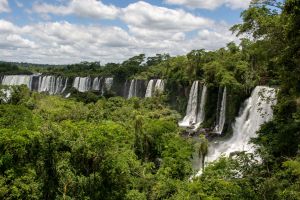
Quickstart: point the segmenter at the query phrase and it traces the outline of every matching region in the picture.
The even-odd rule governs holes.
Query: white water
[[[206,163],[212,162],[220,157],[221,155],[228,156],[232,153],[240,151],[244,151],[249,153],[253,153],[255,149],[253,145],[249,143],[250,139],[256,136],[256,133],[259,129],[262,124],[272,119],[273,115],[272,107],[276,102],[276,93],[275,89],[263,86],[257,86],[252,93],[250,98],[245,101],[245,107],[241,113],[239,117],[237,117],[233,126],[233,133],[232,137],[228,140],[223,142],[215,143],[210,144],[207,157],[206,158]]]
[[[131,80],[129,91],[127,99],[128,98],[129,99],[133,97],[137,96],[137,89],[136,91],[137,87],[137,81],[135,80]]]
[[[178,123],[180,127],[189,127],[194,129],[195,130],[202,124],[205,118],[205,107],[207,96],[207,87],[204,85],[202,88],[201,97],[200,101],[198,101],[199,83],[199,81],[194,81],[190,91],[186,115],[183,120]]]
[[[69,80],[65,79],[65,81],[62,77],[46,76],[41,76],[39,77],[38,92],[47,92],[51,95],[58,94],[62,94],[65,90],[67,86],[67,81]]]
[[[86,92],[90,90],[91,81],[90,77],[76,77],[73,83],[73,87],[79,91],[80,92]]]
[[[113,84],[113,78],[105,78],[105,89],[108,91],[110,91]]]
[[[68,84],[68,80],[69,80],[67,77],[63,88],[61,92],[62,93],[64,93],[66,89]]]
[[[207,86],[205,85],[203,85],[201,97],[200,105],[198,109],[197,119],[197,123],[195,127],[196,128],[198,128],[203,122],[205,118],[205,107],[207,99]]]
[[[184,118],[180,123],[179,121],[179,126],[184,127],[188,127],[192,124],[195,124],[197,119],[197,115],[198,97],[198,87],[199,83],[198,81],[194,81],[190,91],[188,103],[186,112],[186,116]]]
[[[160,79],[158,79],[155,85],[154,90],[155,91],[160,92],[158,93],[162,93],[164,90],[164,81]]]
[[[219,112],[219,115],[216,127],[214,128],[214,132],[220,134],[222,134],[226,118],[226,111],[227,95],[227,90],[225,86],[223,93],[222,98],[221,108]]]
[[[101,78],[95,77],[97,78],[94,78],[92,86],[92,90],[97,91],[99,91],[101,87]]]
[[[148,83],[145,96],[147,98],[152,97],[152,94],[154,86],[154,80],[151,79]]]
[[[30,89],[31,89],[32,77],[31,75],[7,75],[6,77],[5,75],[2,81],[2,85],[7,85],[11,86],[16,85],[25,85]]]
[[[157,79],[155,83],[155,80],[151,79],[148,83],[145,96],[146,98],[151,97],[152,97],[155,92],[162,93],[164,92],[165,86],[164,81],[160,79]]]

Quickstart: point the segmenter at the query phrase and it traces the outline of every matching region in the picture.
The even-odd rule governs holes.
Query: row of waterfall
[[[102,95],[104,92],[105,91],[110,91],[113,84],[113,78],[106,78],[98,77],[94,78],[88,77],[76,77],[74,80],[72,87],[76,89],[80,92],[97,91],[101,91]]]
[[[207,89],[206,85],[201,85],[198,81],[194,81],[192,87],[190,91],[188,103],[186,112],[186,116],[184,117],[182,121],[179,122],[179,126],[184,127],[188,127],[194,130],[196,130],[203,122],[205,118],[205,107],[207,96]]]
[[[32,82],[33,76],[29,75],[7,75],[9,76],[4,76],[2,80],[2,85],[25,85],[29,87],[31,89]]]
[[[237,152],[241,152],[254,153],[255,147],[250,143],[250,139],[256,136],[256,133],[262,124],[272,119],[273,115],[272,107],[276,104],[276,89],[264,86],[257,86],[243,105],[238,117],[234,121],[232,128],[233,132],[229,139],[219,138],[215,139],[209,143],[208,153],[205,159],[205,165],[216,160],[223,155],[228,156]],[[194,81],[190,90],[186,113],[185,117],[178,123],[180,127],[183,127],[193,131],[193,132],[197,130],[205,120],[205,105],[207,102],[207,88],[205,84],[202,84],[198,81]],[[215,124],[214,128],[210,129],[212,133],[219,134],[219,135],[223,133],[226,120],[227,92],[227,87],[219,88]],[[202,158],[196,157],[196,151],[192,161],[196,170],[200,170],[196,176],[201,175],[202,171]]]
[[[68,78],[57,77],[51,76],[39,76],[38,79],[39,79],[38,84],[38,92],[47,92],[51,95],[58,94],[63,94],[67,87],[68,79]]]
[[[65,77],[57,76],[59,77],[54,76],[50,76],[37,74],[38,75],[7,75],[2,78],[1,84],[10,86],[19,85],[26,85],[31,91],[45,92],[51,95],[61,94],[65,93],[71,79]],[[85,77],[76,77],[73,81],[72,87],[81,92],[106,90],[107,91],[111,89],[113,82],[113,78],[103,78],[95,77],[97,78]]]
[[[159,79],[152,79],[147,82],[140,80],[136,80],[126,81],[124,89],[124,96],[128,99],[132,98],[133,97],[139,97],[146,98],[154,96],[155,94],[164,92],[165,85],[163,80]]]
[[[183,119],[183,120],[178,123],[180,127],[191,128],[189,129],[196,130],[204,122],[205,118],[205,107],[207,100],[207,88],[205,84],[200,84],[199,81],[194,81],[191,88],[189,95],[188,103],[186,112],[186,116]],[[216,114],[216,126],[214,127],[213,132],[218,134],[222,134],[224,127],[226,119],[226,111],[227,95],[227,91],[226,86],[224,89],[220,88],[219,89],[218,100]]]
[[[228,156],[236,152],[243,151],[253,153],[255,149],[253,145],[249,144],[250,139],[254,137],[262,124],[272,119],[273,113],[272,106],[276,104],[276,89],[264,86],[257,86],[253,91],[250,97],[245,101],[238,117],[237,116],[232,125],[233,133],[229,139],[218,138],[209,144],[208,153],[205,159],[206,164],[218,159],[221,155]],[[98,77],[94,78],[88,77],[77,77],[72,79],[61,77],[38,75],[9,75],[1,77],[1,81],[2,85],[25,85],[32,90],[40,92],[46,92],[52,95],[59,94],[64,94],[69,88],[74,88],[80,92],[95,91],[99,91],[101,94],[112,89],[114,82],[113,78],[106,78]],[[206,103],[216,102],[214,101],[207,101],[208,97],[208,90],[207,86],[199,81],[194,81],[190,90],[185,118],[179,122],[179,126],[187,128],[193,131],[197,130],[205,120],[205,111]],[[122,87],[121,92],[124,97],[129,99],[133,97],[143,97],[148,98],[165,91],[165,82],[160,79],[153,79],[148,81],[138,80],[128,80]],[[210,129],[212,133],[222,134],[226,123],[226,109],[228,97],[227,87],[219,88],[218,97],[216,108],[216,113],[215,126]],[[2,93],[8,93],[3,90]],[[9,96],[10,94],[5,95]]]
[[[75,77],[74,79],[63,77],[49,76],[38,74],[34,75],[8,75],[1,77],[1,84],[10,86],[17,85],[26,85],[31,91],[45,92],[51,95],[65,94],[69,89],[73,88],[80,92],[96,91],[103,95],[106,92],[111,91],[113,86],[114,82],[113,78],[95,77],[96,78],[88,77]],[[165,84],[163,80],[159,79],[153,79],[149,81],[137,80],[131,80],[126,82],[123,87],[124,87],[123,91],[121,95],[128,99],[134,97],[152,97],[154,94],[161,93],[164,91]]]

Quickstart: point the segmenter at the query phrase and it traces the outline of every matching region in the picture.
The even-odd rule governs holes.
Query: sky
[[[147,0],[143,1],[123,0],[0,0],[0,60],[4,61],[25,62],[47,64],[69,64],[84,61],[99,61],[103,63],[123,61],[133,56],[143,53],[148,56],[152,56],[158,53],[168,53],[173,56],[185,54],[195,49],[215,50],[224,46],[231,41],[240,41],[228,30],[231,26],[241,22],[240,13],[249,6],[250,0]]]

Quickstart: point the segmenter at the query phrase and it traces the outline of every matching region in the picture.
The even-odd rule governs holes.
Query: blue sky
[[[234,24],[241,22],[240,13],[249,6],[249,0],[147,0],[143,1],[123,0],[43,0],[0,0],[0,60],[32,62],[37,63],[63,64],[84,61],[118,62],[140,53],[144,53],[150,56],[157,53],[169,53],[173,55],[185,54],[194,49],[204,48],[208,50],[213,50],[225,46],[227,42],[239,40],[227,30]]]

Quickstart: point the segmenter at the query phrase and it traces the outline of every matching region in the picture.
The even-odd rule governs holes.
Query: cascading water
[[[129,99],[135,96],[138,96],[136,95],[137,81],[135,80],[131,80],[130,87],[129,88],[128,97],[127,98]]]
[[[154,88],[154,80],[151,79],[148,83],[145,96],[147,98],[152,97],[152,93]]]
[[[198,86],[199,82],[198,81],[194,81],[190,91],[188,103],[186,114],[186,115],[182,121],[180,123],[179,121],[179,126],[184,127],[188,127],[192,125],[190,124],[195,124],[197,119],[197,115],[198,97]]]
[[[68,80],[61,77],[47,76],[41,76],[39,77],[38,92],[47,92],[51,95],[58,94],[62,94],[65,90],[67,86],[67,82]]]
[[[66,91],[68,84],[69,79],[67,78],[66,78],[63,89],[62,89],[61,93],[64,93]]]
[[[254,146],[251,144],[249,144],[250,138],[255,137],[257,132],[262,124],[271,120],[273,116],[272,106],[276,104],[276,92],[274,88],[267,87],[263,86],[257,86],[252,93],[250,98],[245,101],[245,107],[241,113],[239,117],[237,117],[233,126],[233,133],[232,137],[228,140],[223,142],[213,143],[210,144],[207,157],[206,158],[206,163],[212,162],[220,157],[221,155],[228,156],[232,153],[236,152],[241,151],[252,153],[254,152]]]
[[[91,88],[91,78],[89,77],[76,77],[73,83],[73,87],[79,91],[80,92],[86,92],[90,90]]]
[[[203,84],[200,101],[198,100],[199,86],[199,81],[194,81],[190,91],[186,115],[183,120],[178,123],[180,127],[189,127],[194,129],[195,130],[203,123],[205,116],[205,107],[207,95],[207,87]]]
[[[2,81],[2,85],[7,85],[11,86],[16,85],[26,85],[31,91],[32,87],[31,89],[32,81],[32,77],[34,76],[28,75],[7,75],[3,77]]]
[[[222,134],[226,118],[226,111],[227,95],[227,91],[226,86],[223,91],[221,106],[221,108],[216,110],[219,112],[219,115],[217,119],[217,123],[216,127],[215,127],[213,132],[218,134]]]
[[[112,87],[113,83],[113,78],[105,78],[104,81],[104,87],[102,87],[102,94],[104,94],[104,91],[110,91]]]
[[[196,123],[195,128],[197,128],[204,122],[205,116],[205,108],[207,97],[207,86],[205,85],[203,85],[201,97],[200,104],[198,109],[197,120],[197,125]]]
[[[160,79],[159,78],[156,82],[154,89],[154,91],[156,91],[160,93],[162,93],[164,90],[164,81]]]
[[[94,78],[92,86],[92,90],[95,91],[100,91],[101,86],[101,82],[102,78],[97,77],[95,78]]]
[[[51,95],[62,94],[68,97],[70,96],[70,91],[67,91],[69,78],[59,77],[48,75],[36,74],[34,75],[10,75],[1,77],[1,84],[6,85],[26,85],[32,91],[45,92]],[[126,98],[137,97],[141,97],[145,96],[150,97],[156,92],[164,92],[164,81],[159,79],[157,80],[150,80],[148,86],[146,94],[144,93],[146,89],[143,80],[136,80],[128,81],[128,84],[125,83],[124,91],[118,92]],[[103,94],[112,90],[113,82],[113,78],[104,78],[98,77],[94,78],[86,77],[75,77],[71,86],[80,92],[95,91],[99,91]],[[115,91],[118,96],[117,91]]]
[[[161,93],[165,91],[164,90],[165,85],[163,80],[159,79],[155,80],[151,79],[148,83],[145,96],[146,98],[151,97],[152,97],[154,93],[155,95],[155,92]]]

